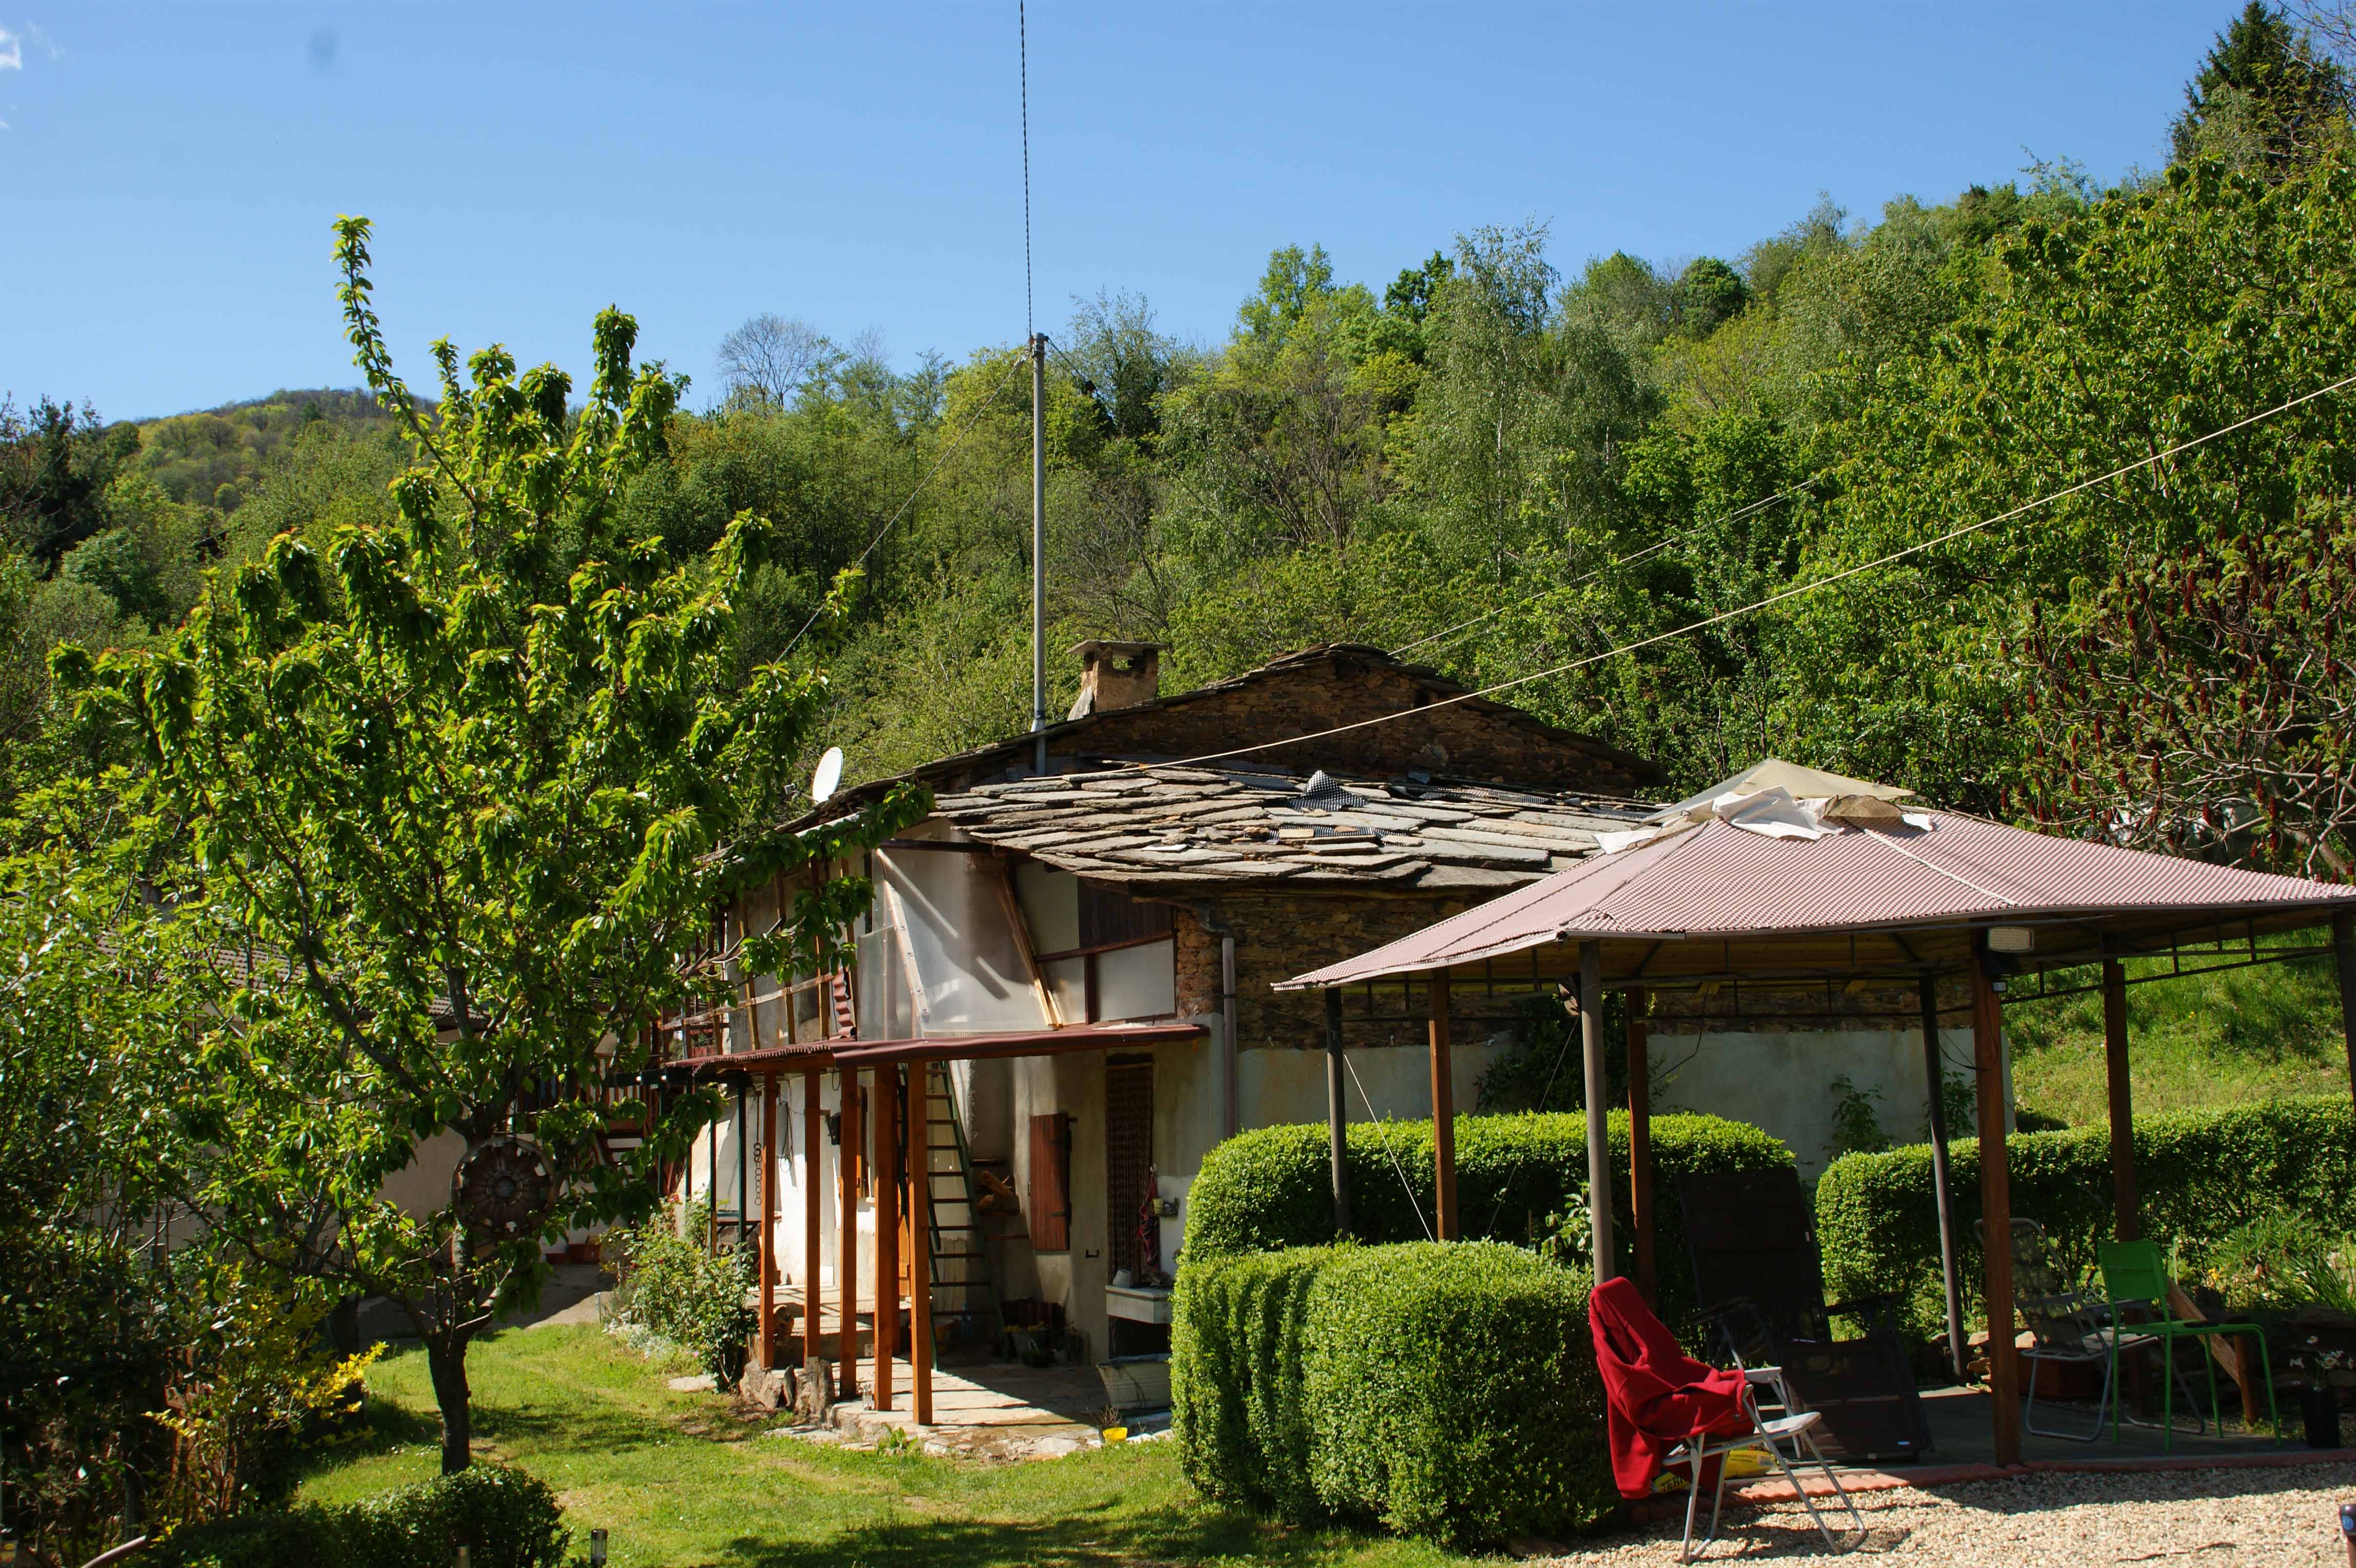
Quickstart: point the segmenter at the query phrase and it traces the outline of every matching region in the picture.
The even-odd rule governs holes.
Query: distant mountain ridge
[[[154,478],[176,501],[215,506],[224,513],[233,511],[250,494],[273,458],[306,427],[322,422],[353,430],[391,429],[392,419],[364,389],[280,389],[262,397],[227,403],[210,409],[135,422],[141,437],[135,469]]]

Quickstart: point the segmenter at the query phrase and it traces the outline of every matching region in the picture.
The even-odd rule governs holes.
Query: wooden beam
[[[1607,1062],[1602,1029],[1601,944],[1590,941],[1581,945],[1580,975],[1580,1018],[1583,1057],[1593,1277],[1599,1283],[1617,1274],[1608,1130]]]
[[[861,1190],[861,1119],[859,1113],[859,1073],[843,1069],[838,1073],[840,1101],[837,1155],[840,1191],[838,1256],[840,1399],[855,1400],[858,1395],[858,1208]]]
[[[1918,989],[1928,1098],[1928,1120],[1940,1240],[1943,1290],[1951,1365],[1959,1382],[1965,1378],[1968,1357],[1963,1317],[1957,1232],[1944,1100],[1944,1060],[1940,1039],[1936,976],[1927,971],[1919,976]]]
[[[776,1079],[773,1076],[764,1078],[762,1091],[763,1138],[760,1148],[761,1216],[757,1251],[759,1273],[758,1342],[760,1364],[765,1373],[776,1368],[776,1290],[778,1271],[776,1241],[777,1220],[776,1154],[779,1125]]]
[[[886,1065],[876,1069],[872,1118],[874,1149],[876,1257],[873,1290],[873,1408],[882,1412],[894,1409],[894,1358],[898,1351],[901,1236],[898,1067]]]
[[[2332,918],[2331,938],[2343,1019],[2343,1036],[2350,1073],[2351,1099],[2356,1099],[2356,915],[2340,914]]]
[[[911,1347],[913,1415],[919,1427],[934,1423],[933,1393],[934,1326],[930,1289],[933,1242],[930,1182],[934,1171],[927,1122],[930,1102],[926,1075],[935,1069],[931,1064],[911,1064],[910,1091],[905,1098],[905,1145],[914,1165],[909,1184],[909,1231],[911,1239]]]
[[[1337,988],[1328,988],[1323,993],[1330,1176],[1335,1237],[1345,1238],[1351,1234],[1353,1219],[1346,1157],[1346,1106],[1342,1023],[1342,993]]]
[[[1631,1209],[1636,1283],[1646,1304],[1658,1310],[1654,1160],[1650,1136],[1648,995],[1641,987],[1627,993],[1627,1053],[1630,1120]]]
[[[802,1184],[805,1253],[800,1283],[802,1301],[801,1335],[804,1369],[811,1369],[822,1354],[820,1322],[822,1308],[821,1277],[823,1234],[820,1154],[824,1146],[820,1071],[812,1068],[802,1074],[804,1098]]]
[[[1461,1240],[1457,1209],[1453,1126],[1454,1115],[1448,973],[1443,970],[1428,973],[1430,1072],[1434,1151],[1436,1225],[1440,1240]]]
[[[1980,1176],[1984,1227],[1984,1291],[1988,1336],[1989,1383],[1995,1464],[2011,1466],[2020,1457],[2021,1411],[2019,1401],[2010,1238],[2010,1211],[2001,1039],[2001,1000],[1987,967],[1987,955],[1983,950],[1972,972],[1975,1058]]]
[[[2132,1099],[2126,1015],[2126,980],[2123,964],[2117,959],[2105,959],[2101,968],[2110,1148],[2113,1178],[2115,1238],[2122,1241],[2138,1240],[2140,1231],[2133,1130]]]

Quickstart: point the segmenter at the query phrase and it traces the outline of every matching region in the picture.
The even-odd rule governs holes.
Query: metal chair
[[[1833,1552],[1843,1553],[1863,1543],[1867,1531],[1855,1503],[1814,1437],[1824,1413],[1815,1410],[1790,1411],[1790,1392],[1783,1385],[1780,1368],[1747,1368],[1743,1403],[1753,1423],[1753,1431],[1738,1436],[1694,1435],[1663,1459],[1665,1469],[1687,1468],[1691,1472],[1679,1563],[1688,1563],[1716,1540],[1726,1483],[1725,1456],[1740,1452],[1756,1452],[1767,1457],[1793,1489]],[[1794,1467],[1801,1464],[1817,1466],[1850,1516],[1847,1542],[1837,1537],[1801,1482]],[[1706,1531],[1697,1542],[1693,1534],[1705,1470],[1716,1470],[1712,1509]],[[1786,1413],[1772,1418],[1762,1416],[1755,1393],[1762,1385],[1776,1388],[1786,1405]]]
[[[2017,1353],[2026,1362],[2104,1366],[2104,1371],[2090,1432],[2037,1427],[2034,1418],[2039,1381],[2033,1364],[2028,1372],[2024,1426],[2037,1435],[2085,1443],[2100,1439],[2115,1390],[2116,1356],[2119,1349],[2133,1349],[2156,1342],[2150,1334],[2122,1333],[2113,1322],[2110,1306],[2089,1293],[2071,1288],[2051,1256],[2044,1227],[2034,1219],[2016,1218],[2010,1221],[2015,1308],[2019,1322],[2031,1333],[2033,1345]],[[1982,1247],[1986,1245],[1986,1221],[1974,1222]]]
[[[2259,1325],[2248,1322],[2193,1322],[2177,1318],[2169,1298],[2169,1274],[2161,1251],[2154,1241],[2103,1242],[2098,1249],[2099,1264],[2114,1323],[2122,1322],[2121,1307],[2140,1306],[2151,1315],[2149,1321],[2134,1325],[2139,1336],[2160,1348],[2163,1369],[2163,1452],[2173,1448],[2172,1395],[2178,1380],[2173,1374],[2175,1344],[2182,1338],[2198,1342],[2206,1337],[2245,1334],[2256,1338],[2268,1410],[2278,1444],[2284,1436],[2273,1383],[2265,1333]],[[2215,1358],[2201,1346],[2209,1388],[2211,1421],[2222,1434],[2222,1414],[2217,1393]],[[2112,1407],[2113,1441],[2117,1441],[2119,1412],[2115,1400]],[[2117,1345],[2110,1348],[2115,1383]]]

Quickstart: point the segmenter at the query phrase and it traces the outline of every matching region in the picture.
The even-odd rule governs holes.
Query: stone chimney
[[[1079,694],[1067,717],[1076,720],[1088,714],[1145,703],[1158,698],[1160,644],[1093,639],[1082,642],[1070,650],[1082,656],[1083,672]]]

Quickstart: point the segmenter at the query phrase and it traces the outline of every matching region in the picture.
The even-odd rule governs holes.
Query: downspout
[[[1237,1022],[1236,944],[1233,935],[1223,935],[1221,942],[1222,1066],[1225,1135],[1232,1138],[1240,1132],[1238,1078],[1239,1050]]]

